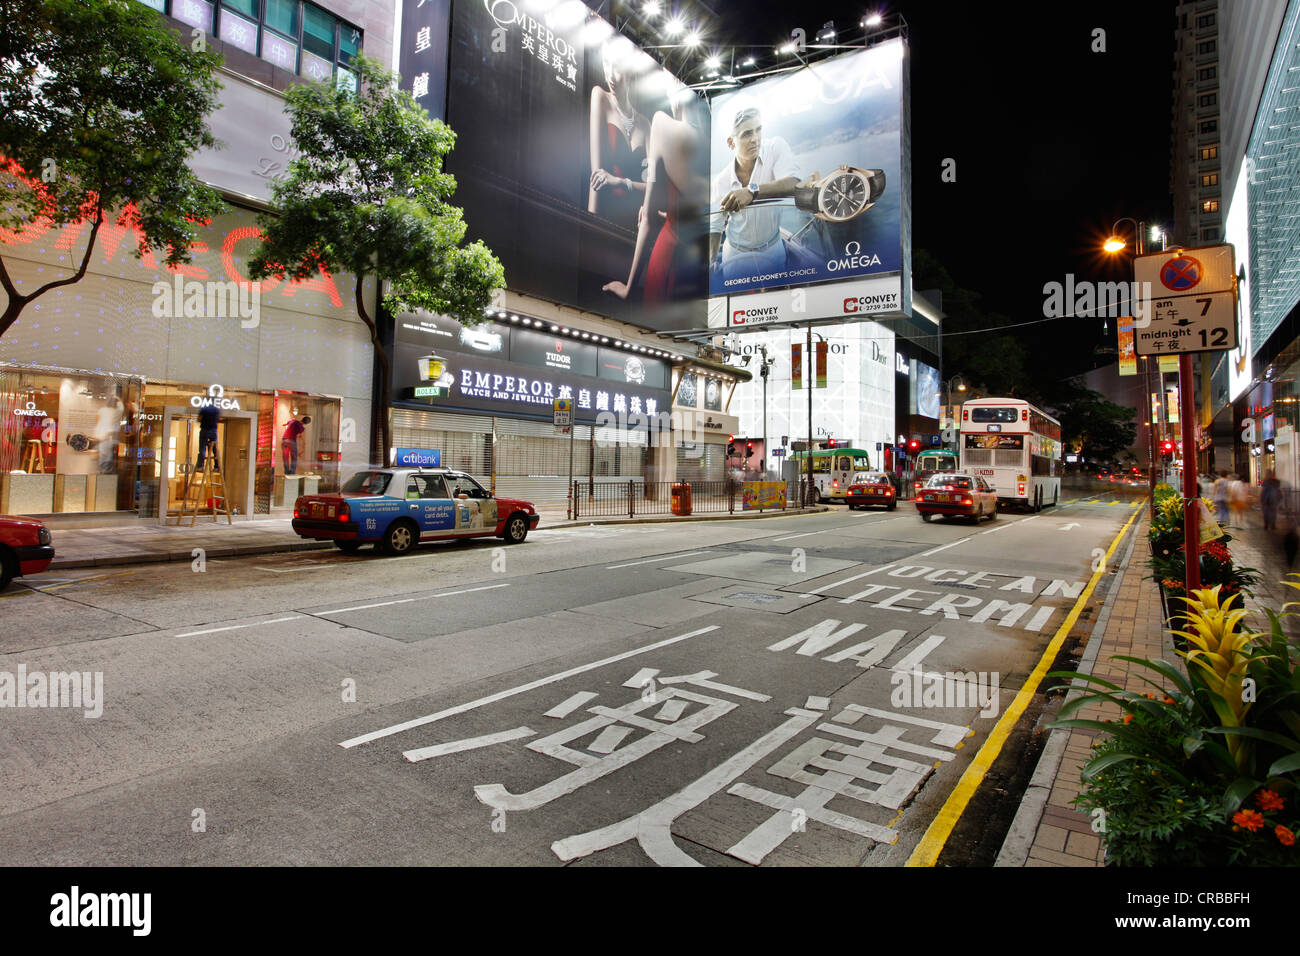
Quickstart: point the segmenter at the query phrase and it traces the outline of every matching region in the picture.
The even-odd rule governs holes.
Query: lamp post
[[[968,388],[967,384],[962,375],[958,373],[945,381],[945,408],[952,408],[951,394],[955,384],[957,392],[965,392]],[[954,411],[952,427],[957,428],[957,421]]]
[[[766,479],[768,473],[769,455],[767,428],[767,382],[770,368],[775,362],[776,358],[769,358],[765,344],[760,344],[759,348],[761,356],[759,369],[763,386],[763,452],[764,456],[763,465],[763,478]]]
[[[1183,351],[1179,356],[1179,393],[1182,443],[1183,447],[1183,479],[1185,578],[1185,588],[1188,596],[1201,587],[1199,560],[1199,491],[1197,483],[1197,469],[1194,416],[1196,411],[1193,395],[1193,378],[1192,355]],[[1131,219],[1120,219],[1116,224],[1104,247],[1108,252],[1117,252],[1125,246],[1115,235],[1121,222],[1128,221],[1136,225],[1137,255],[1143,255],[1144,224]],[[1154,475],[1155,441],[1153,423],[1151,433],[1150,513],[1154,519]],[[1166,248],[1166,235],[1161,231],[1159,235],[1162,251]],[[1163,380],[1161,375],[1161,386],[1158,392],[1162,407],[1164,403]],[[1148,390],[1150,390],[1150,364],[1148,356]],[[1138,294],[1135,280],[1134,295]]]
[[[1111,236],[1103,243],[1103,248],[1106,252],[1114,254],[1123,251],[1127,244],[1118,237],[1121,224],[1126,222],[1132,223],[1135,234],[1135,253],[1140,256],[1146,252],[1144,242],[1145,224],[1130,217],[1123,217],[1113,224]],[[1149,481],[1149,516],[1154,520],[1154,510],[1155,466],[1159,459],[1156,453],[1156,438],[1155,431],[1157,423],[1152,421],[1148,423]],[[1151,366],[1150,357],[1144,357],[1146,390],[1148,396],[1152,393]],[[1163,375],[1161,375],[1161,387],[1154,392],[1160,396],[1163,404]],[[1143,417],[1147,414],[1143,409]]]

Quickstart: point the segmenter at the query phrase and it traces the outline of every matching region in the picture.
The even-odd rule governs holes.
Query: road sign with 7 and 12
[[[1234,248],[1230,243],[1211,246],[1167,251],[1136,257],[1135,277],[1141,296],[1149,296],[1146,323],[1134,322],[1134,351],[1142,355],[1162,355],[1231,350],[1237,347],[1236,281]]]

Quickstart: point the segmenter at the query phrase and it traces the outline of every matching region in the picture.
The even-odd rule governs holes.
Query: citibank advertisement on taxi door
[[[710,292],[713,296],[901,272],[910,268],[910,190],[907,141],[906,44],[900,39],[818,63],[814,66],[748,85],[712,100],[709,224]]]

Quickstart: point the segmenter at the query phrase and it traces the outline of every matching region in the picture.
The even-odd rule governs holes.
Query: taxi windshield
[[[382,495],[385,491],[391,479],[391,474],[384,472],[367,471],[354,474],[342,487],[342,493]]]
[[[930,478],[928,485],[930,487],[954,487],[959,489],[968,490],[973,487],[972,479],[968,477],[955,477],[950,475],[940,474]]]

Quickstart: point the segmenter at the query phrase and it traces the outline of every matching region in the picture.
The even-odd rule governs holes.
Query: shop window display
[[[143,384],[140,379],[46,368],[0,368],[0,471],[4,479],[0,491],[0,511],[21,514],[52,514],[129,510],[136,506],[133,469],[138,442]]]

